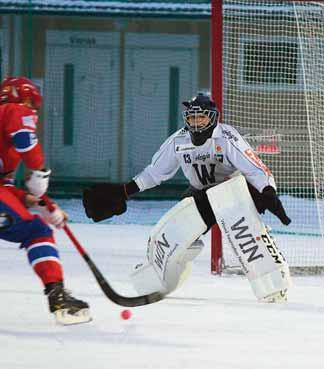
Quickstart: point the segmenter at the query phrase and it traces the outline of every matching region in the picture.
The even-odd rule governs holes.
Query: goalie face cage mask
[[[217,111],[215,103],[207,95],[200,93],[189,101],[184,101],[183,104],[186,108],[182,113],[184,122],[186,127],[189,131],[191,138],[192,142],[195,146],[199,146],[205,143],[207,139],[211,137],[212,133],[218,122],[219,112]]]
[[[204,144],[212,135],[213,131],[217,124],[219,114],[217,110],[202,110],[199,106],[197,110],[193,108],[183,111],[183,117],[186,127],[189,131],[192,143],[196,146],[200,146]]]
[[[184,111],[183,112],[183,119],[186,126],[190,132],[196,132],[200,133],[206,130],[212,126],[215,126],[216,119],[219,113],[215,110],[210,110],[206,109],[204,110],[198,106],[194,106]]]

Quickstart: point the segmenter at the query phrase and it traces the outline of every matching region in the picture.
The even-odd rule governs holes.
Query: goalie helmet
[[[199,146],[205,143],[207,139],[211,137],[213,131],[216,126],[218,121],[219,113],[214,102],[206,94],[200,93],[188,101],[184,101],[183,104],[187,109],[183,111],[183,119],[186,126],[190,133],[192,141],[194,145]]]
[[[30,104],[32,108],[37,109],[41,108],[42,101],[42,97],[39,90],[33,82],[27,78],[23,77],[8,77],[3,80],[0,86],[0,104],[7,103],[26,103]]]

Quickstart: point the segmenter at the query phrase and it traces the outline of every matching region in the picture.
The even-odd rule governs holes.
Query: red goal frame
[[[223,0],[212,0],[211,5],[211,94],[221,115],[222,115],[223,93],[223,75],[222,71],[223,57],[223,18],[222,16]],[[222,270],[222,237],[220,229],[217,225],[212,227],[211,234],[211,274],[221,274]]]

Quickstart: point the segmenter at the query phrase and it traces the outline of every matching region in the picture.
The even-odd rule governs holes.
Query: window
[[[278,41],[272,42],[252,42],[251,41],[243,43],[243,83],[247,85],[272,85],[276,84],[285,85],[296,85],[298,81],[298,45],[293,42],[282,42]]]
[[[303,85],[302,62],[298,41],[295,37],[265,36],[254,37],[246,35],[241,36],[238,54],[238,64],[237,75],[240,88],[246,90],[257,90],[272,91],[279,90],[283,91],[288,90],[300,90]]]

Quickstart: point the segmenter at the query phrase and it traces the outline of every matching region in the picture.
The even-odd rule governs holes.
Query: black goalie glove
[[[83,204],[87,216],[97,222],[110,218],[115,215],[119,215],[125,212],[127,208],[126,201],[127,197],[124,184],[100,183],[92,186],[88,188],[83,191]]]
[[[287,215],[279,198],[278,197],[274,188],[270,186],[265,187],[261,193],[250,184],[248,182],[248,187],[253,200],[258,212],[263,214],[265,211],[267,209],[276,216],[277,216],[284,225],[288,225],[291,223],[291,219]]]
[[[267,209],[272,213],[277,216],[284,225],[288,225],[291,223],[291,219],[288,217],[282,204],[276,193],[275,189],[270,186],[268,186],[263,189],[262,193],[263,197],[263,200]]]

